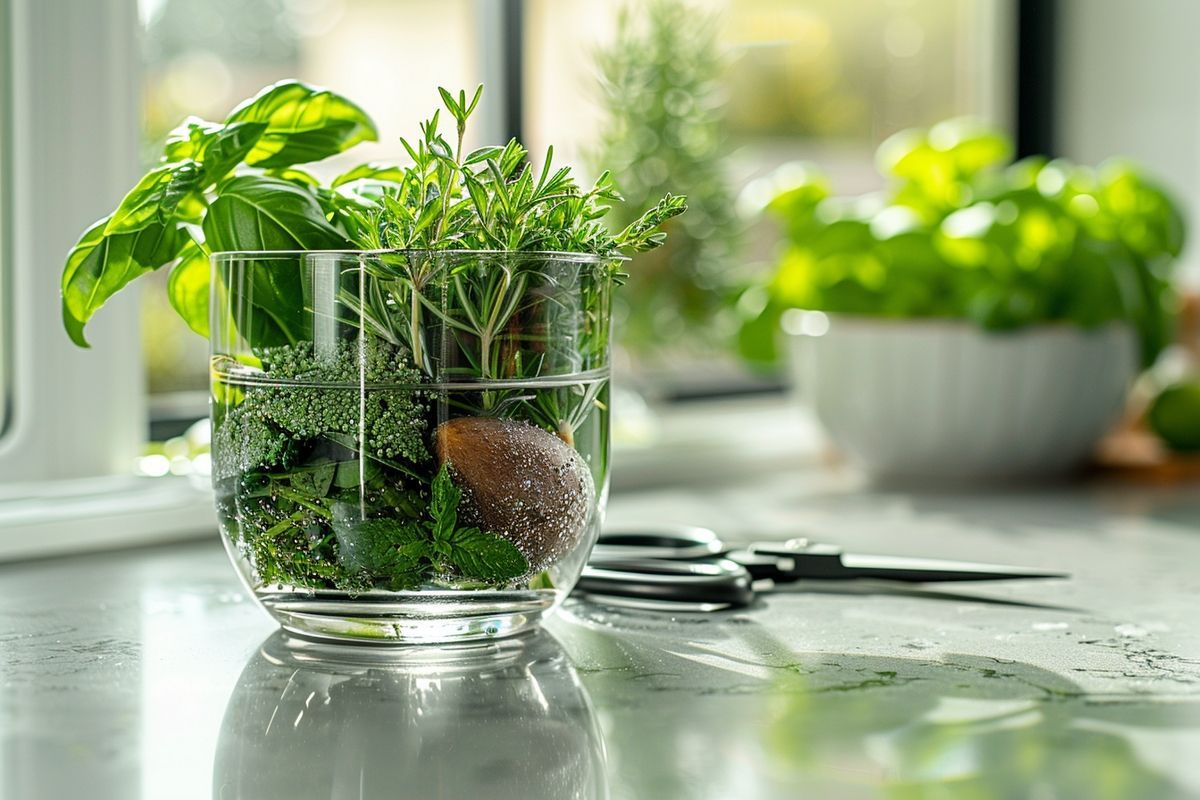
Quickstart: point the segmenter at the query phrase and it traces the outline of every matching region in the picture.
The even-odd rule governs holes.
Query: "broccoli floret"
[[[293,462],[297,444],[287,432],[275,427],[261,416],[252,404],[244,402],[225,410],[223,417],[213,430],[211,448],[213,459],[212,467],[214,480],[220,481],[257,471],[286,468]]]
[[[262,418],[303,440],[334,433],[358,438],[364,431],[366,441],[362,449],[372,455],[390,459],[401,458],[420,463],[429,457],[425,441],[427,408],[416,389],[368,389],[363,398],[358,388],[333,388],[338,385],[377,384],[416,386],[422,376],[411,365],[407,351],[381,340],[372,339],[366,342],[340,341],[327,353],[314,353],[313,345],[308,342],[266,349],[262,355],[268,375],[279,380],[312,382],[313,386],[279,386],[257,387],[247,392],[247,404],[252,404]]]

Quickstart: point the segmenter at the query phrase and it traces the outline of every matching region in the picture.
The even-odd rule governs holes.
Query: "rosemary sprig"
[[[666,237],[659,226],[686,209],[685,197],[668,195],[615,236],[601,221],[621,198],[609,172],[604,172],[586,191],[577,183],[569,167],[554,167],[552,146],[537,170],[529,161],[529,152],[515,139],[504,145],[483,147],[463,155],[463,143],[469,120],[483,95],[481,85],[469,99],[463,90],[456,96],[444,89],[439,90],[446,109],[455,122],[456,145],[452,146],[439,129],[440,111],[420,125],[421,137],[414,142],[400,140],[412,161],[375,204],[348,210],[355,217],[356,243],[366,249],[445,249],[578,252],[611,257],[648,251],[662,244]]]
[[[454,123],[454,145],[440,132],[440,110],[420,125],[420,138],[400,140],[412,164],[386,169],[386,180],[376,180],[372,196],[359,195],[340,210],[349,217],[356,244],[364,249],[417,251],[484,250],[515,254],[510,258],[487,258],[485,268],[467,271],[455,262],[412,254],[397,258],[397,275],[377,276],[385,291],[364,292],[361,304],[348,293],[341,300],[372,329],[403,338],[417,367],[431,376],[436,368],[429,358],[425,320],[432,316],[450,336],[463,337],[461,349],[478,379],[517,377],[517,364],[507,363],[498,344],[507,326],[528,299],[527,287],[551,276],[536,274],[538,260],[521,261],[519,254],[544,251],[601,255],[617,282],[624,277],[618,266],[623,255],[646,252],[662,245],[666,237],[659,226],[686,210],[685,197],[668,195],[615,235],[604,224],[605,217],[621,199],[611,175],[605,171],[588,189],[581,188],[568,166],[555,167],[552,146],[536,170],[527,151],[517,140],[464,153],[463,144],[470,119],[482,96],[482,85],[471,95],[439,89],[445,109]],[[607,347],[607,325],[590,325],[596,337],[588,352]],[[449,298],[430,298],[429,287],[445,288]],[[497,398],[484,394],[484,408],[489,411]],[[385,172],[378,165],[362,173],[383,176]]]

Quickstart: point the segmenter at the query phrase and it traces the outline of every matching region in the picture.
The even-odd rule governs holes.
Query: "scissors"
[[[834,545],[796,538],[781,542],[755,542],[740,548],[728,547],[713,531],[703,527],[680,525],[606,530],[599,537],[575,590],[583,595],[604,598],[628,598],[641,608],[679,609],[679,604],[689,604],[704,612],[751,605],[757,593],[780,585],[807,579],[836,580],[875,579],[913,583],[1023,579],[1068,578],[1068,574],[1028,568],[931,559],[845,553]]]

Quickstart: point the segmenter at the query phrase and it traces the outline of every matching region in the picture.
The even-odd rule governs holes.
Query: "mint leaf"
[[[445,545],[451,540],[457,528],[458,522],[457,509],[461,499],[461,490],[455,487],[449,473],[449,461],[442,465],[431,485],[432,494],[430,512],[433,522],[431,533],[436,544]]]
[[[491,582],[509,581],[526,573],[529,569],[529,563],[519,550],[509,541],[495,534],[483,532],[476,528],[460,528],[453,533],[450,543],[448,558],[464,577]]]
[[[450,464],[445,462],[431,484],[432,496],[430,507],[432,523],[428,528],[433,540],[429,543],[430,549],[459,572],[463,577],[488,582],[505,582],[525,574],[529,569],[528,561],[512,543],[496,534],[483,532],[473,527],[459,528],[457,510],[463,494],[454,484],[450,475]]]
[[[339,559],[348,570],[367,573],[396,582],[407,583],[410,578],[419,577],[423,561],[430,553],[429,544],[419,526],[399,523],[390,519],[353,520],[353,511],[344,504],[337,504],[334,508],[333,528],[339,545]]]

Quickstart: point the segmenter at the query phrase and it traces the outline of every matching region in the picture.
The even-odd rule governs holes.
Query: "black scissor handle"
[[[647,558],[594,558],[585,568],[576,587],[577,591],[588,594],[635,598],[658,601],[717,604],[731,607],[749,605],[754,599],[751,576],[745,568],[727,559],[692,560],[688,561]]]
[[[682,525],[656,525],[654,526],[624,528],[620,527],[606,528],[598,538],[591,555],[593,561],[619,558],[642,559],[670,559],[687,560],[716,558],[726,552],[726,547],[712,530],[700,526]]]

